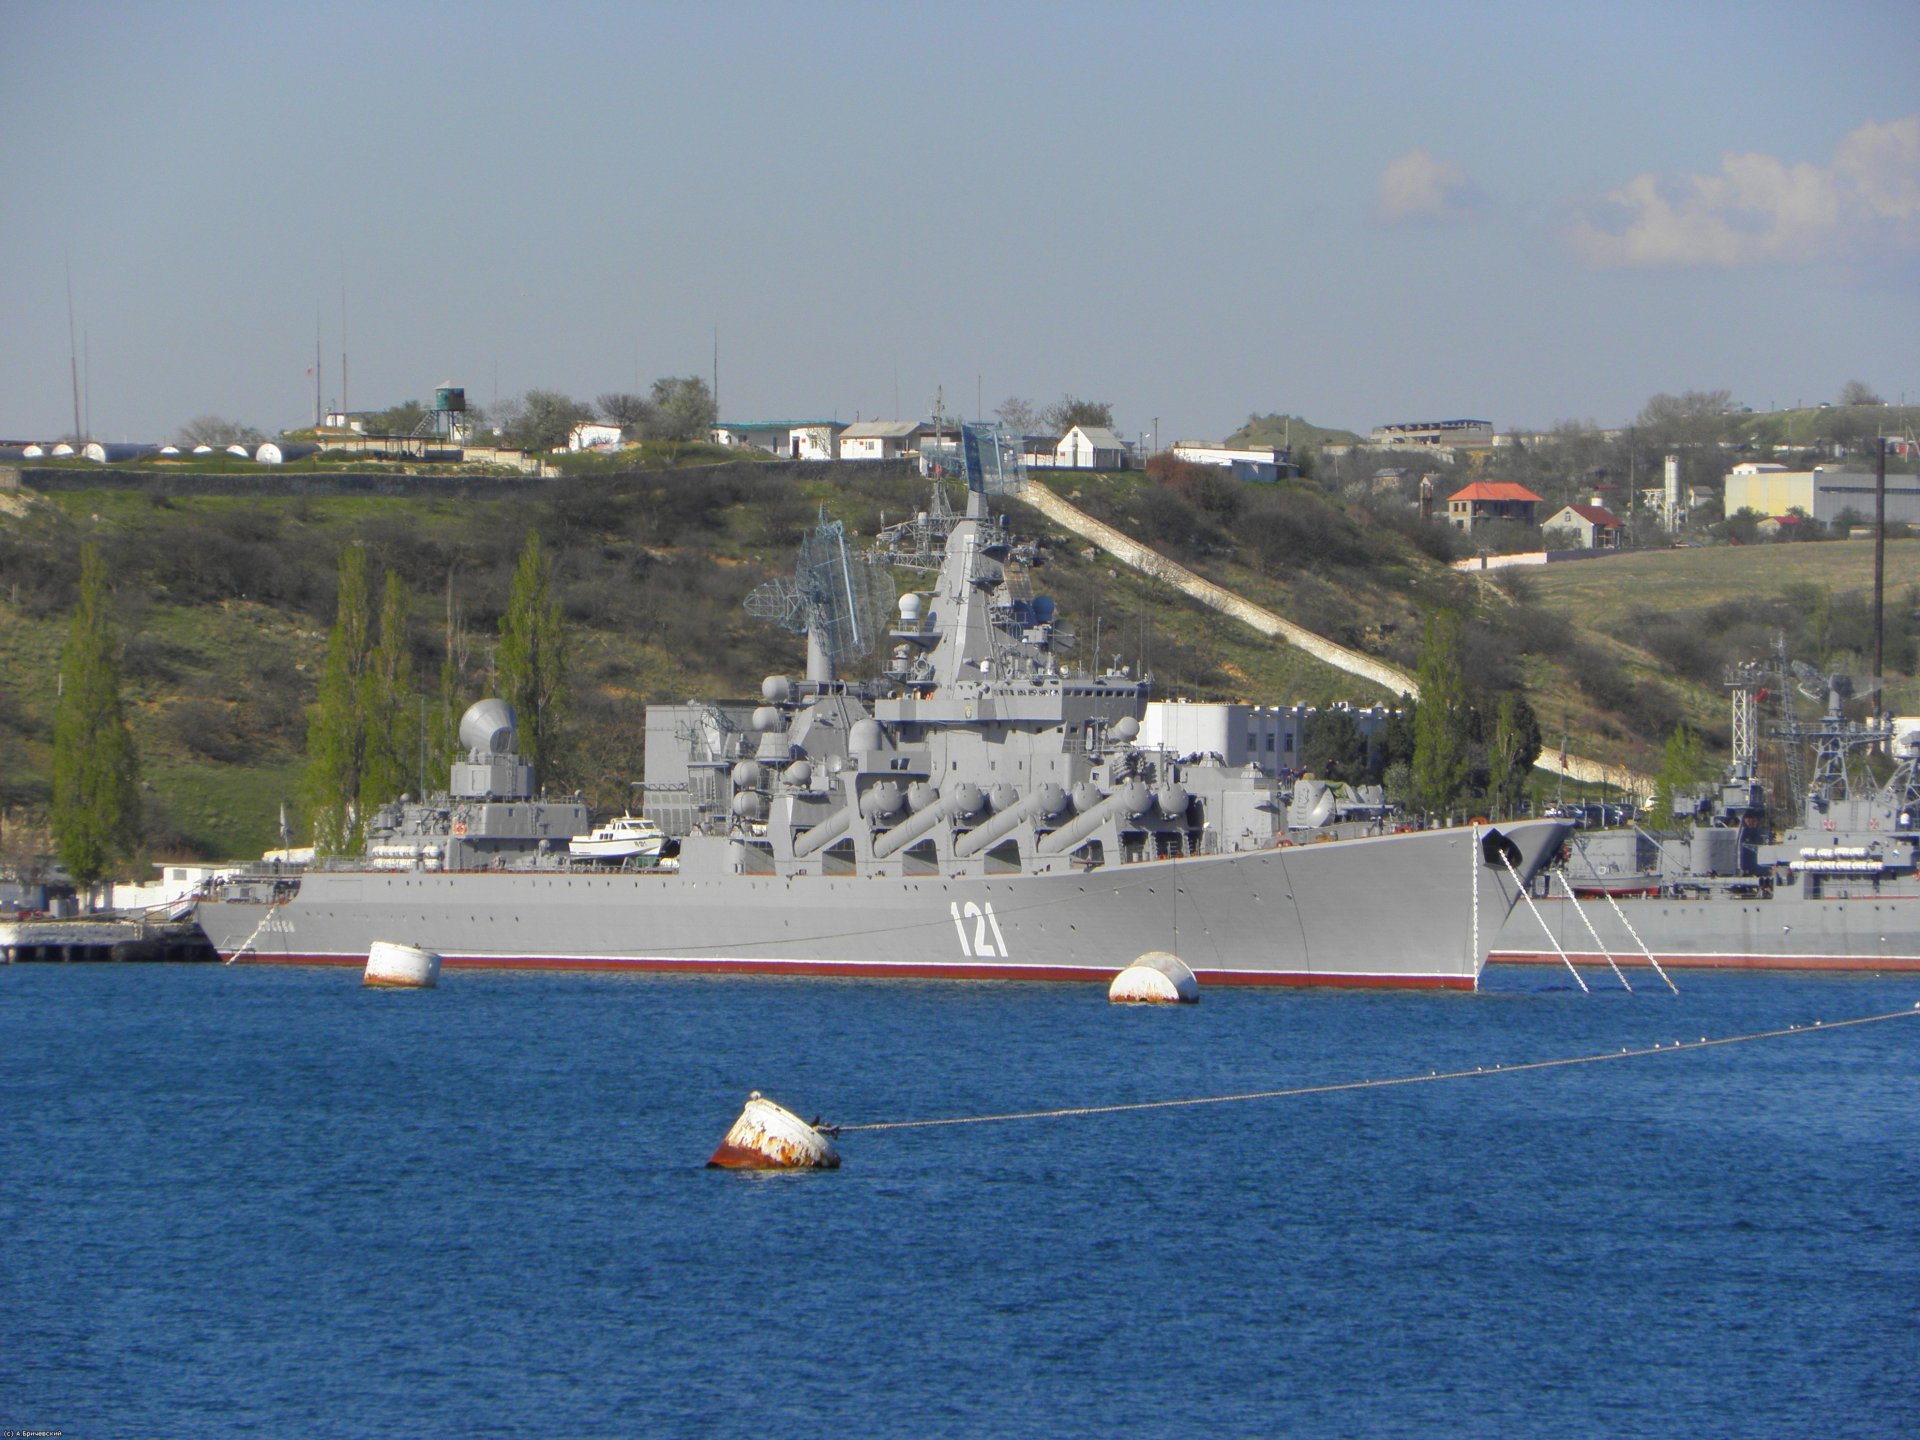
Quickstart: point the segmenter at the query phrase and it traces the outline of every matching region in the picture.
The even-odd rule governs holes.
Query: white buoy
[[[1134,1003],[1153,1004],[1196,1003],[1200,997],[1198,983],[1191,969],[1171,952],[1155,951],[1143,955],[1117,975],[1109,986],[1110,1003]]]
[[[375,940],[371,945],[363,977],[363,986],[397,988],[433,988],[436,984],[443,957],[436,953],[411,944]]]
[[[792,1112],[754,1091],[750,1094],[743,1111],[707,1163],[709,1168],[748,1169],[838,1169],[841,1160],[824,1133]]]

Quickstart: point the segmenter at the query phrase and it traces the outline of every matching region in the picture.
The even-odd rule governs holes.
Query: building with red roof
[[[1536,509],[1542,498],[1518,483],[1481,481],[1469,485],[1448,498],[1448,522],[1455,527],[1469,531],[1478,525],[1498,520],[1511,520],[1527,526],[1535,523]]]
[[[1573,532],[1579,536],[1581,547],[1588,549],[1613,549],[1619,547],[1625,524],[1604,506],[1596,504],[1569,504],[1542,522],[1542,529],[1549,532],[1560,530]]]

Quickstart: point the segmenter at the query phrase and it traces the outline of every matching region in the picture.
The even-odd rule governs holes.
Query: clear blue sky
[[[538,386],[591,396],[710,367],[716,326],[727,419],[925,415],[942,385],[952,413],[1070,392],[1112,403],[1121,430],[1218,439],[1254,412],[1284,410],[1343,427],[1470,415],[1507,427],[1629,419],[1653,392],[1724,388],[1754,408],[1830,399],[1849,378],[1920,399],[1920,7],[1913,4],[1019,5],[111,5],[0,0],[0,437],[46,439],[71,428],[66,267],[86,353],[92,428],[101,438],[162,439],[202,412],[276,429],[309,420],[317,321],[328,402],[338,399],[344,269],[352,406],[370,409],[461,382],[480,403]]]

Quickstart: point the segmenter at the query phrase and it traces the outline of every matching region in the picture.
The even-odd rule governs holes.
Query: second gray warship
[[[1920,972],[1920,717],[1846,718],[1850,687],[1844,676],[1748,671],[1732,683],[1732,758],[1720,783],[1674,806],[1692,823],[1676,833],[1657,834],[1635,824],[1574,833],[1561,860],[1542,875],[1543,896],[1513,911],[1492,952],[1497,961],[1598,964],[1649,958],[1666,967]],[[1782,727],[1794,807],[1777,826],[1758,769],[1759,697],[1767,685],[1788,691],[1796,680],[1825,695],[1825,714],[1811,726],[1788,715]],[[1865,762],[1870,753],[1885,755],[1892,764],[1884,780],[1876,780]],[[1810,750],[1810,772],[1797,762]]]

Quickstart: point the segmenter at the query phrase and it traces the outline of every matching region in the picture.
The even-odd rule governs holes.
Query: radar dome
[[[513,754],[517,720],[513,707],[503,699],[489,698],[475,703],[466,710],[460,722],[459,733],[461,743],[470,750],[494,754]]]
[[[1121,743],[1132,743],[1140,733],[1139,721],[1131,715],[1122,717],[1113,724],[1110,733],[1112,738]]]
[[[770,675],[763,679],[761,690],[762,696],[766,701],[777,705],[788,701],[792,694],[792,683],[789,677],[782,675]]]

